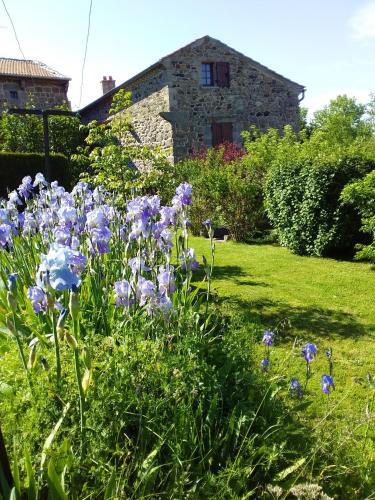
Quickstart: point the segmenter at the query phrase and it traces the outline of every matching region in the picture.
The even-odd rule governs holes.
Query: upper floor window
[[[18,99],[18,91],[14,90],[11,90],[10,93],[10,98],[16,100]]]
[[[213,63],[202,63],[201,70],[201,82],[203,86],[213,86],[214,84],[213,71]]]
[[[202,63],[201,68],[201,82],[202,86],[207,86],[230,87],[229,63],[225,62],[215,62],[213,63]]]

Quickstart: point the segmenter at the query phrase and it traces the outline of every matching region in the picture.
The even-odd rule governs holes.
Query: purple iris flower
[[[176,212],[176,208],[174,207],[162,207],[160,210],[160,215],[161,217],[160,222],[166,226],[175,224]]]
[[[138,257],[134,257],[134,258],[129,259],[128,263],[133,275],[137,274],[140,271],[150,271],[150,268],[145,265],[145,263],[144,259]]]
[[[313,343],[306,343],[304,347],[302,349],[301,354],[305,359],[307,363],[311,363],[316,356],[317,354],[317,348],[315,344]]]
[[[192,248],[187,248],[183,255],[180,256],[180,260],[182,261],[181,269],[198,269],[199,265],[197,261],[196,262],[195,250]]]
[[[22,202],[19,197],[17,191],[14,190],[8,194],[8,200],[9,200],[8,204],[9,208],[14,208],[18,205],[22,205]]]
[[[38,284],[41,288],[46,285],[47,281],[52,288],[59,291],[70,289],[74,286],[78,287],[81,281],[74,269],[74,258],[79,256],[78,252],[75,252],[70,248],[66,246],[53,243],[50,247],[48,254],[41,257],[41,263],[38,270]]]
[[[77,211],[74,207],[67,205],[63,205],[58,211],[57,213],[60,223],[64,223],[65,225],[69,224],[73,224],[77,219]]]
[[[330,394],[331,390],[334,390],[335,388],[333,377],[325,374],[321,377],[322,387],[322,392],[326,394]]]
[[[72,191],[72,195],[81,194],[86,192],[89,190],[89,186],[87,182],[81,181],[79,181],[74,187]]]
[[[97,251],[102,255],[109,252],[110,250],[109,244],[109,240],[111,236],[111,232],[109,228],[105,226],[101,226],[103,227],[91,229],[90,234],[90,238],[88,242],[90,253],[93,254]]]
[[[27,176],[22,179],[22,182],[18,188],[18,193],[26,199],[28,199],[33,190],[32,179],[30,176]]]
[[[104,209],[102,208],[104,207],[99,207],[87,213],[87,221],[86,223],[89,230],[93,229],[94,228],[101,228],[105,226],[108,226],[109,222]]]
[[[139,276],[137,286],[138,296],[140,300],[140,306],[144,305],[147,301],[149,299],[153,296],[156,290],[156,286],[155,285],[152,281],[148,280],[147,280],[141,276]]]
[[[185,182],[181,184],[176,188],[176,195],[173,197],[172,202],[173,206],[182,207],[188,205],[190,205],[192,200],[192,188],[191,184]]]
[[[162,266],[159,267],[159,273],[157,277],[159,285],[159,290],[160,294],[164,295],[169,293],[173,293],[175,289],[174,274],[174,267],[170,265],[165,268]]]
[[[292,378],[290,382],[290,390],[291,394],[299,398],[301,398],[303,395],[302,385],[301,384],[297,378]]]
[[[13,292],[15,292],[17,287],[17,280],[18,274],[16,273],[11,273],[13,274],[8,274],[8,280],[7,287],[8,291]]]
[[[56,242],[62,245],[66,245],[69,246],[71,241],[71,233],[69,228],[57,226],[53,231],[53,236]]]
[[[42,187],[43,186],[47,186],[47,183],[45,179],[43,174],[41,173],[37,173],[34,180],[33,187],[37,187],[38,186]]]
[[[270,330],[266,330],[264,333],[262,341],[264,345],[268,346],[272,346],[273,344],[274,333],[271,331]]]
[[[116,307],[120,307],[121,306],[125,307],[129,307],[129,301],[130,285],[128,281],[126,280],[121,280],[123,281],[118,281],[114,283],[114,295]]]
[[[0,245],[1,247],[5,247],[8,245],[12,245],[12,233],[11,226],[7,224],[0,224]]]
[[[37,286],[33,286],[35,287],[30,287],[27,292],[27,295],[31,302],[33,309],[35,313],[45,312],[47,309],[47,297],[43,289]]]
[[[263,370],[263,371],[267,371],[269,367],[270,362],[268,358],[264,358],[261,362],[261,366]]]
[[[208,219],[204,221],[203,220],[202,224],[208,226],[212,226],[213,223],[211,219]]]
[[[0,224],[9,223],[9,214],[8,210],[4,208],[0,208]]]

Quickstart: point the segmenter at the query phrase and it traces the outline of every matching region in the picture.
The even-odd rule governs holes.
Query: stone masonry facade
[[[168,152],[172,161],[177,161],[203,146],[212,147],[224,140],[242,143],[241,132],[255,124],[262,132],[272,127],[280,130],[288,123],[297,131],[299,122],[299,102],[304,92],[304,87],[272,71],[213,38],[206,36],[163,58],[157,63],[127,82],[114,89],[81,110],[82,119],[87,122],[95,119],[102,121],[108,118],[108,112],[114,93],[122,88],[132,91],[134,104],[129,108],[134,129],[133,138],[139,143],[160,147]]]
[[[66,82],[56,80],[40,79],[40,80],[28,78],[23,79],[0,75],[0,103],[1,109],[14,107],[21,108],[32,102],[35,107],[39,109],[43,109],[52,108],[58,105],[69,104],[67,93],[68,86]]]

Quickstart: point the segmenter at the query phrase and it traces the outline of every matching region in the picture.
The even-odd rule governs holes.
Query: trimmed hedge
[[[0,197],[5,197],[8,191],[11,191],[17,188],[21,182],[23,177],[29,175],[34,177],[37,172],[45,173],[45,161],[44,154],[40,153],[28,153],[0,152]],[[59,184],[67,188],[71,188],[71,176],[70,163],[67,157],[61,154],[51,154],[50,158],[51,180],[57,180]]]

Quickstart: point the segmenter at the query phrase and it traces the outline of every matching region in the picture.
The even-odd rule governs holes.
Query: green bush
[[[368,155],[360,139],[349,145],[332,144],[324,140],[320,134],[312,135],[311,140],[300,143],[290,130],[286,130],[286,134],[280,142],[267,178],[266,191],[267,212],[273,226],[277,232],[280,243],[296,253],[320,256],[340,252],[350,252],[360,237],[359,231],[360,220],[353,208],[343,203],[340,198],[341,192],[347,183],[362,177],[375,166],[375,156]]]
[[[204,157],[187,159],[178,163],[175,167],[175,182],[187,181],[193,185],[195,195],[191,211],[192,232],[198,235],[202,227],[202,221],[209,218],[213,220],[215,226],[225,226],[236,241],[243,241],[247,239],[258,229],[263,227],[265,223],[265,214],[263,204],[263,169],[258,168],[255,155],[248,154],[236,157],[228,162],[225,158],[225,149],[223,147],[216,149],[209,149]]]
[[[0,152],[0,196],[5,196],[7,192],[17,188],[21,184],[22,178],[28,175],[34,177],[36,173],[45,171],[44,154],[38,153],[26,153]],[[70,162],[63,154],[52,154],[50,158],[51,174],[54,179],[58,180],[61,185],[68,188],[71,184]]]
[[[358,252],[355,257],[358,260],[367,260],[375,262],[375,169],[364,178],[356,182],[347,185],[342,192],[342,200],[346,203],[351,205],[358,211],[361,216],[362,227],[362,231],[371,235],[372,241],[370,245],[357,245]]]

